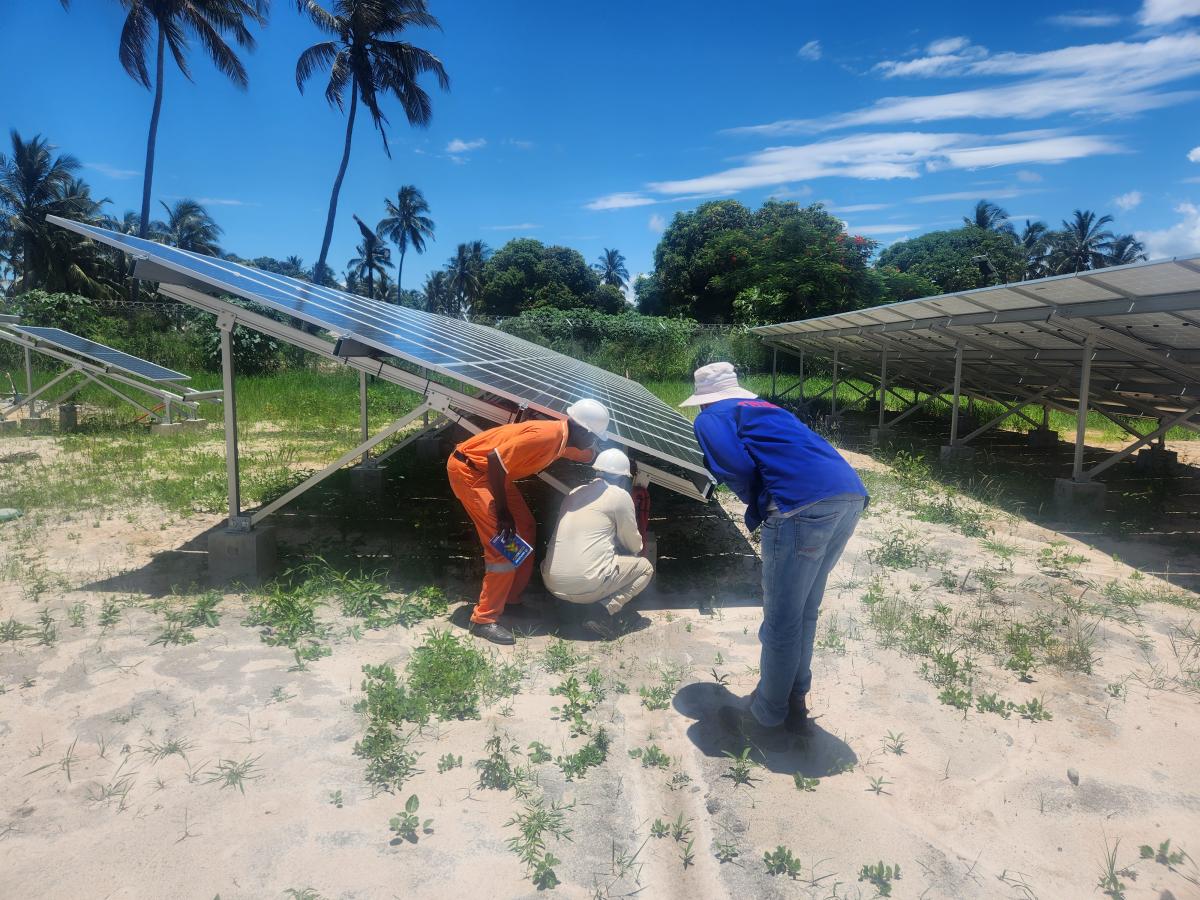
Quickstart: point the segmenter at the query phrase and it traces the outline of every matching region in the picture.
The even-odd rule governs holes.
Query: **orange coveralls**
[[[479,600],[471,616],[471,621],[482,624],[495,622],[507,604],[516,604],[529,581],[534,567],[533,553],[517,568],[489,543],[499,530],[493,495],[487,477],[488,455],[495,450],[506,472],[507,502],[519,535],[530,545],[534,544],[536,526],[532,513],[515,485],[515,481],[535,475],[562,457],[589,463],[594,457],[592,450],[581,450],[567,446],[568,424],[567,420],[532,420],[497,427],[480,433],[459,444],[447,462],[447,472],[452,489],[476,527],[485,558],[485,574]],[[466,456],[466,463],[457,457],[457,453]]]

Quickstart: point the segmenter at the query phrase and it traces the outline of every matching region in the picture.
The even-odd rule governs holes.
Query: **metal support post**
[[[955,370],[953,388],[953,400],[951,414],[951,423],[950,442],[949,446],[953,447],[958,445],[957,435],[961,391],[963,356],[963,346],[960,342],[956,345],[955,358]]]
[[[1200,412],[1200,403],[1175,416],[1161,421],[1160,426],[1155,431],[1136,440],[1120,451],[1116,452],[1087,472],[1086,477],[1090,479],[1129,456],[1143,444],[1149,445],[1156,439],[1163,437],[1170,429],[1188,421]]]
[[[221,335],[221,352],[224,393],[223,404],[226,446],[227,489],[228,493],[228,522],[232,530],[250,531],[251,524],[248,518],[242,516],[240,501],[240,487],[236,401],[234,375],[234,361],[232,349],[232,331],[235,326],[232,316],[222,315],[217,322]]]
[[[799,354],[799,399],[802,404],[805,400],[805,377],[804,356],[804,352],[802,349]]]
[[[367,381],[367,376],[366,372],[359,370],[359,377],[360,407],[360,442],[365,442],[369,439],[368,420]],[[366,465],[369,460],[369,453],[364,453],[360,461],[360,465]]]
[[[1073,460],[1072,481],[1081,482],[1090,480],[1090,476],[1084,473],[1083,460],[1089,398],[1092,359],[1096,340],[1089,336],[1085,341],[1083,349],[1080,379],[1076,434]]]
[[[886,348],[882,351],[880,380],[879,387],[879,403],[878,426],[882,430],[885,426],[886,399],[888,375],[888,351]]]
[[[836,348],[833,353],[832,385],[831,406],[831,416],[836,418],[837,414],[837,398],[838,380],[839,358],[839,352]]]
[[[771,395],[773,399],[776,395],[777,369],[778,348],[772,348],[772,359],[771,382]]]
[[[1050,406],[1047,404],[1043,404],[1042,409],[1043,414],[1041,426],[1042,430],[1049,431],[1050,413]]]

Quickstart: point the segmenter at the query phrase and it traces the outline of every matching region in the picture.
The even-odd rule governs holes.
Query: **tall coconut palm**
[[[405,41],[394,39],[410,27],[441,28],[436,18],[427,11],[425,0],[335,0],[332,13],[313,0],[297,0],[297,8],[333,39],[318,43],[303,51],[296,64],[296,82],[300,91],[319,68],[331,70],[324,96],[329,104],[343,110],[348,87],[350,99],[343,153],[332,189],[320,254],[313,274],[318,283],[329,273],[326,264],[341,188],[348,165],[358,101],[368,109],[383,141],[385,153],[391,158],[385,127],[389,122],[379,106],[383,95],[391,94],[399,101],[409,125],[426,128],[433,117],[430,97],[417,81],[422,74],[432,73],[443,90],[449,90],[449,80],[441,61],[432,54]]]
[[[1025,259],[1025,279],[1039,278],[1046,274],[1046,258],[1049,251],[1051,235],[1047,226],[1044,222],[1027,220],[1018,240]]]
[[[213,256],[220,256],[219,238],[223,230],[212,218],[202,204],[193,199],[182,199],[171,205],[161,203],[167,214],[167,220],[152,223],[151,228],[155,240],[195,253]]]
[[[455,316],[468,319],[482,288],[482,272],[484,263],[490,254],[490,250],[484,242],[477,240],[471,242],[459,244],[454,255],[447,263],[447,274],[448,288],[456,303]]]
[[[120,37],[118,57],[126,72],[139,84],[155,91],[147,142],[139,236],[145,238],[149,235],[151,198],[157,135],[163,99],[165,58],[167,49],[183,75],[192,80],[187,57],[189,38],[197,39],[215,66],[241,89],[249,84],[244,66],[225,38],[231,37],[239,47],[252,50],[255,43],[248,24],[265,25],[270,0],[120,0],[126,14]],[[147,62],[153,45],[155,71],[152,79]],[[61,0],[64,9],[71,0]]]
[[[446,271],[438,270],[427,275],[422,291],[425,310],[429,312],[442,313],[446,312],[448,308],[451,294],[448,283],[449,279]]]
[[[47,255],[52,241],[52,234],[62,230],[46,223],[45,218],[48,214],[84,220],[96,214],[97,206],[86,190],[81,191],[74,175],[81,165],[73,155],[55,155],[56,148],[39,134],[26,142],[14,129],[10,134],[11,154],[0,153],[0,211],[7,217],[13,243],[20,252],[23,290],[35,287],[46,274],[49,263]]]
[[[1015,232],[1009,221],[1009,215],[1005,210],[996,204],[986,200],[979,200],[976,205],[971,216],[963,217],[964,225],[978,227],[986,230],[1015,236]]]
[[[409,245],[418,253],[424,253],[426,238],[433,239],[435,224],[426,214],[430,207],[419,189],[411,185],[404,185],[398,190],[396,203],[385,197],[387,216],[378,223],[377,231],[394,242],[399,250],[399,259],[397,279],[397,287],[402,287],[402,273],[405,255]]]
[[[51,291],[64,291],[107,299],[114,297],[123,269],[120,262],[91,242],[72,232],[53,226],[47,226],[38,248],[44,286]],[[107,198],[92,198],[90,185],[80,179],[72,178],[63,186],[61,200],[62,210],[70,212],[70,217],[87,224],[98,224],[103,220],[102,207],[111,201]]]
[[[365,280],[368,297],[375,298],[375,272],[379,273],[382,280],[386,278],[384,267],[392,267],[390,249],[383,240],[363,222],[358,216],[354,214],[353,219],[357,224],[364,239],[357,248],[358,256],[348,264],[349,270],[353,272],[357,281]]]
[[[625,258],[618,250],[605,248],[598,261],[592,266],[600,275],[601,283],[612,285],[624,290],[629,276]]]
[[[1107,265],[1117,266],[1130,264],[1148,259],[1144,243],[1138,240],[1131,234],[1116,236],[1106,248]]]
[[[1083,271],[1107,265],[1106,249],[1115,239],[1114,235],[1103,227],[1113,221],[1112,215],[1097,216],[1095,212],[1075,209],[1071,219],[1062,221],[1062,230],[1055,235],[1050,262],[1053,271],[1060,274]]]

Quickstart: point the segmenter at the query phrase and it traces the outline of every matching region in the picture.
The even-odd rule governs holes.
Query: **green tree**
[[[611,295],[599,297],[596,293],[600,283],[598,275],[577,250],[561,246],[547,246],[533,238],[518,238],[508,242],[489,259],[483,271],[480,298],[480,307],[491,316],[511,316],[533,307],[576,308],[588,306],[598,301],[611,306]]]
[[[1051,233],[1045,223],[1027,220],[1020,236],[1019,241],[1025,260],[1024,278],[1028,280],[1043,277],[1047,272],[1047,257],[1049,253],[1051,244]]]
[[[190,199],[182,199],[171,205],[160,202],[167,214],[166,221],[156,221],[151,224],[152,239],[195,253],[213,256],[221,255],[219,240],[222,230],[200,202]]]
[[[593,268],[599,273],[602,284],[615,286],[620,289],[624,288],[629,277],[625,258],[618,250],[605,248],[597,263],[593,264]]]
[[[976,205],[971,216],[963,217],[963,221],[966,226],[978,227],[984,230],[1015,236],[1014,228],[1009,222],[1009,214],[998,205],[986,200],[979,200]]]
[[[1114,238],[1106,248],[1107,264],[1113,266],[1130,264],[1148,259],[1144,244],[1132,235],[1121,235]]]
[[[1076,209],[1071,219],[1062,221],[1062,230],[1054,234],[1050,256],[1050,266],[1056,274],[1074,273],[1108,266],[1107,249],[1115,239],[1113,233],[1103,228],[1114,220],[1111,215],[1097,216],[1095,212]]]
[[[427,275],[421,293],[423,302],[422,307],[425,311],[433,313],[446,314],[450,312],[452,299],[452,293],[449,286],[449,277],[446,271],[438,270]]]
[[[447,287],[452,299],[452,305],[449,314],[459,318],[468,319],[475,308],[483,285],[482,276],[483,270],[491,251],[484,242],[477,240],[468,243],[460,243],[447,265]]]
[[[401,284],[404,259],[409,245],[418,253],[424,253],[426,239],[433,239],[435,224],[427,215],[429,207],[420,190],[411,185],[404,185],[398,190],[396,203],[385,197],[387,216],[378,223],[377,230],[379,234],[392,240],[397,246],[400,256],[397,274],[397,286]]]
[[[387,296],[387,277],[385,269],[392,266],[390,250],[384,241],[361,220],[358,216],[354,214],[353,218],[360,230],[363,239],[357,248],[358,256],[349,262],[348,267],[353,274],[356,284],[365,280],[366,296],[375,299],[375,276],[377,272],[380,277],[383,297]]]
[[[139,235],[144,238],[148,235],[157,134],[163,99],[165,55],[168,48],[176,64],[186,78],[192,80],[187,58],[190,37],[197,39],[215,66],[237,86],[244,89],[248,83],[245,67],[225,38],[231,36],[237,45],[246,49],[253,49],[255,42],[247,24],[265,25],[269,0],[119,0],[126,11],[118,49],[119,60],[130,77],[146,88],[155,91],[148,134]],[[152,41],[154,45],[155,74],[152,78],[147,64]],[[64,8],[69,7],[69,0],[62,0]]]
[[[898,242],[883,250],[878,259],[877,267],[893,267],[901,272],[923,277],[937,286],[935,293],[948,293],[986,286],[996,283],[1022,280],[1025,268],[1025,258],[1017,243],[1007,235],[970,225],[959,229],[931,232],[909,240]]]
[[[300,91],[317,70],[328,68],[330,73],[324,94],[327,102],[342,111],[348,90],[350,98],[343,153],[333,185],[319,257],[313,272],[316,280],[323,284],[328,278],[327,260],[340,192],[349,161],[357,106],[360,101],[368,110],[381,137],[386,155],[390,156],[386,127],[388,121],[379,103],[389,93],[398,100],[410,126],[427,127],[433,115],[430,96],[419,83],[419,76],[432,73],[442,90],[449,90],[449,79],[441,61],[431,53],[397,37],[414,27],[441,28],[436,18],[428,12],[425,0],[336,0],[331,13],[313,0],[297,0],[297,7],[331,38],[307,48],[296,61],[296,82]]]

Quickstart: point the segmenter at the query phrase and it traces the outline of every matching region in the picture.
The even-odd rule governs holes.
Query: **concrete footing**
[[[182,430],[189,431],[203,431],[207,430],[209,424],[207,420],[200,418],[195,419],[188,419],[180,420],[174,424],[179,425]]]
[[[384,469],[380,466],[368,464],[356,466],[349,470],[351,488],[353,493],[359,496],[376,495],[382,491],[384,480]]]
[[[78,430],[78,408],[76,404],[62,404],[58,406],[59,424],[59,431],[62,433],[70,433]]]
[[[440,459],[449,454],[443,452],[446,433],[426,435],[417,439],[413,443],[417,459],[423,462],[429,462]]]
[[[869,437],[870,443],[874,446],[879,446],[884,445],[891,441],[895,435],[894,429],[887,427],[871,427],[869,433]]]
[[[161,435],[180,434],[184,429],[182,423],[177,422],[173,423],[158,422],[150,425],[150,433],[153,435]]]
[[[1178,454],[1174,451],[1170,451],[1157,447],[1141,449],[1136,455],[1135,462],[1136,470],[1143,473],[1157,475],[1170,475],[1178,464]]]
[[[221,529],[210,534],[208,542],[209,559],[208,576],[211,584],[239,583],[248,586],[255,586],[268,580],[277,572],[278,564],[276,536],[273,526],[260,526],[244,532]]]
[[[1106,488],[1103,483],[1091,481],[1087,482],[1076,482],[1067,478],[1056,478],[1054,486],[1054,501],[1057,511],[1061,514],[1098,514],[1103,512],[1105,507]]]
[[[1047,449],[1055,447],[1059,442],[1059,436],[1057,432],[1049,429],[1038,428],[1027,432],[1027,446],[1031,448],[1040,449]]]
[[[957,446],[943,445],[940,449],[940,461],[945,464],[961,464],[970,463],[975,458],[975,448],[971,446]]]
[[[29,418],[21,420],[20,428],[22,432],[41,434],[49,433],[52,429],[53,424],[51,418],[41,417]]]
[[[20,425],[18,420],[4,420],[0,422],[0,434],[7,434],[19,431]]]

